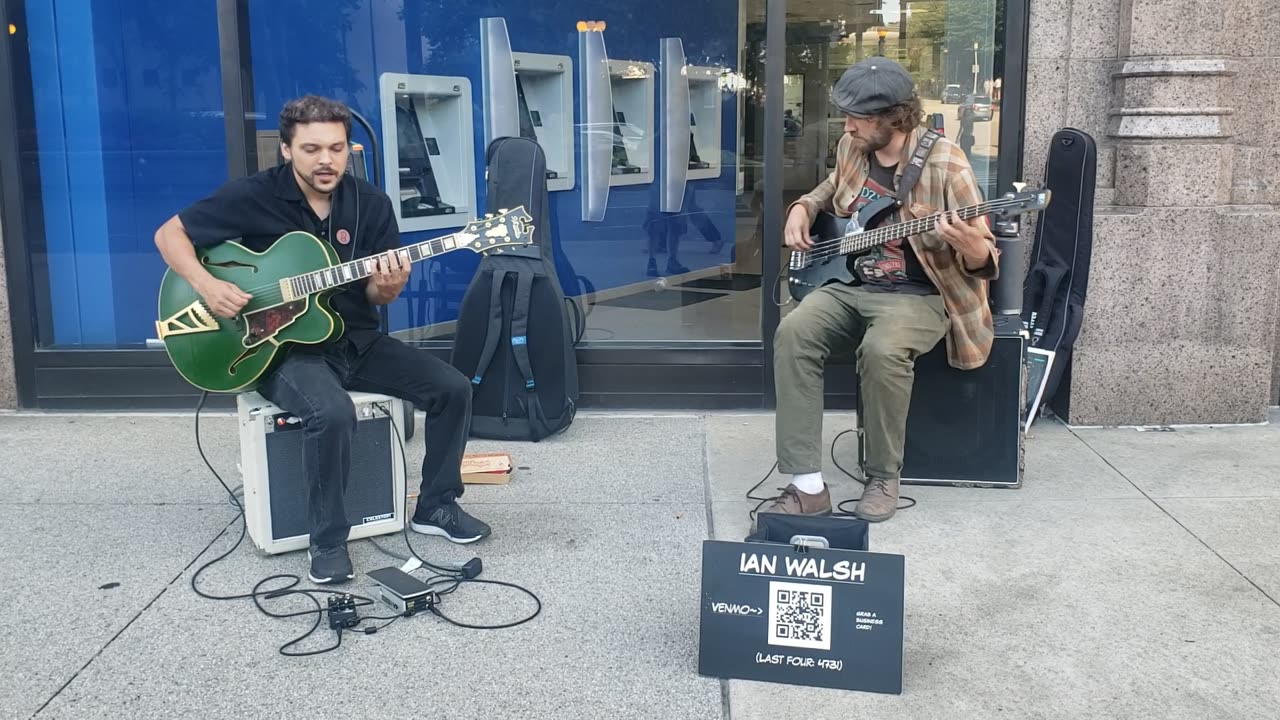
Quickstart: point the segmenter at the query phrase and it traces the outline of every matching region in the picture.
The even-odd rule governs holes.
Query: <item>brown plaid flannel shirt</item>
[[[988,282],[998,275],[994,238],[984,218],[981,224],[990,245],[991,256],[984,267],[972,271],[965,268],[962,256],[934,230],[908,238],[922,265],[939,290],[951,323],[947,336],[948,362],[957,369],[980,368],[988,359],[993,339],[992,317],[988,301]],[[939,138],[929,155],[917,184],[898,218],[889,221],[908,220],[984,202],[968,159],[955,143],[946,138]],[[850,137],[846,134],[839,143],[835,171],[815,189],[795,202],[806,205],[812,220],[820,209],[846,218],[869,172],[867,155],[851,149]],[[921,128],[912,133],[895,172],[895,187],[900,186],[902,173],[925,130]]]

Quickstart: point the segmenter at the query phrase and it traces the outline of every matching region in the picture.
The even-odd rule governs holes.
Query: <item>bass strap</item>
[[[924,134],[916,147],[910,160],[902,175],[899,188],[894,194],[898,201],[898,206],[902,207],[921,176],[924,164],[936,143],[942,135],[935,130],[929,129]]]

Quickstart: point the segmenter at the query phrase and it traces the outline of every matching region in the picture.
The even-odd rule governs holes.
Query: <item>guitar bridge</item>
[[[792,253],[789,264],[789,269],[794,270],[801,270],[809,266],[808,255],[810,254],[806,251],[797,251]]]
[[[205,308],[201,302],[197,301],[164,320],[157,321],[156,326],[158,339],[163,340],[169,336],[218,331],[219,327],[216,319],[209,310]]]

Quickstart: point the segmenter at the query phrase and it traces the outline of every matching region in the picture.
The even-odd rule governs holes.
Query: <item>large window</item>
[[[927,123],[938,128],[963,148],[986,196],[996,195],[1002,79],[995,69],[1002,67],[997,29],[996,0],[789,0],[787,5],[786,108],[784,202],[788,204],[824,180],[835,167],[837,145],[843,133],[845,118],[829,101],[831,85],[854,63],[871,56],[890,57],[903,65],[914,78]],[[783,315],[796,307],[792,302],[782,308]],[[789,251],[783,250],[783,267],[789,258]]]
[[[761,149],[748,135],[760,131],[763,104],[745,105],[746,73],[762,74],[762,57],[744,58],[743,36],[746,8],[736,0],[641,0],[535,3],[514,1],[389,3],[354,0],[347,2],[255,2],[249,7],[254,105],[266,117],[256,125],[260,137],[274,133],[273,113],[288,99],[307,90],[328,94],[349,103],[377,128],[384,187],[397,205],[403,240],[411,243],[456,232],[466,221],[489,210],[486,153],[491,116],[508,110],[518,121],[505,131],[537,139],[547,157],[550,218],[538,238],[552,245],[563,290],[587,312],[586,344],[758,341],[760,337],[760,206],[752,203]],[[406,339],[447,340],[479,257],[456,251],[417,266],[402,299],[390,308],[391,329]],[[678,141],[688,156],[669,168],[667,146]],[[597,159],[608,176],[592,183]]]
[[[19,115],[28,126],[21,128],[25,197],[39,324],[38,343],[45,347],[142,347],[155,333],[156,294],[165,265],[154,247],[153,231],[174,212],[227,180],[217,26],[213,2],[190,0],[28,0],[14,32],[29,50],[31,107]]]
[[[357,125],[353,141],[363,145],[360,170],[392,196],[404,243],[450,234],[489,209],[485,156],[495,109],[510,97],[512,132],[536,139],[547,154],[550,218],[540,240],[552,245],[563,290],[587,313],[586,344],[760,343],[765,304],[779,294],[764,256],[782,252],[780,238],[764,237],[765,175],[778,173],[786,204],[830,173],[843,120],[828,102],[830,86],[849,65],[868,55],[892,56],[912,71],[927,110],[966,151],[988,195],[995,193],[1002,83],[996,0],[788,0],[785,48],[765,54],[766,0],[571,0],[553,3],[423,0],[249,0],[245,80],[253,88],[248,143],[260,169],[279,161],[277,115],[283,102],[308,92],[342,99],[371,123],[372,135]],[[26,48],[30,106],[20,111],[25,202],[39,345],[46,348],[145,347],[155,338],[156,292],[165,267],[151,239],[163,220],[227,181],[227,151],[216,3],[209,0],[14,0],[21,8],[18,46]],[[479,258],[466,251],[419,263],[402,298],[389,309],[390,330],[409,340],[447,340]],[[784,61],[783,165],[765,168],[765,65]]]

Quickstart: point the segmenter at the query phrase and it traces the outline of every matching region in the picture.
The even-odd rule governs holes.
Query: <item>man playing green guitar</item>
[[[410,525],[416,532],[444,537],[456,543],[470,543],[490,535],[490,527],[466,513],[456,502],[463,493],[460,468],[469,432],[472,390],[468,379],[450,365],[380,332],[376,306],[394,302],[409,278],[411,263],[402,246],[390,199],[371,184],[346,173],[349,158],[351,114],[342,103],[309,95],[288,103],[281,112],[279,126],[285,164],[231,182],[169,219],[156,233],[155,241],[167,264],[199,293],[213,314],[232,319],[252,298],[236,285],[213,277],[202,265],[195,252],[233,239],[254,252],[263,252],[284,234],[303,230],[329,243],[343,263],[388,252],[392,254],[372,261],[369,278],[348,284],[329,301],[347,329],[339,338],[317,345],[293,344],[282,363],[263,377],[258,391],[281,408],[299,417],[303,426],[303,470],[310,479],[310,579],[317,583],[343,582],[355,576],[345,545],[349,531],[344,501],[357,414],[346,390],[386,394],[409,400],[427,413],[426,447],[418,505]]]

